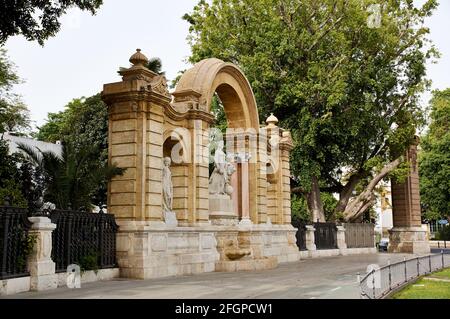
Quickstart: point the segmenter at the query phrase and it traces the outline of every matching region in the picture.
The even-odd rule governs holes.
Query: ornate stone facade
[[[105,85],[101,94],[109,109],[109,162],[127,169],[124,175],[116,177],[109,183],[108,210],[114,214],[120,227],[118,238],[118,260],[122,277],[146,278],[216,271],[229,271],[274,268],[278,263],[298,260],[300,255],[295,241],[295,231],[290,222],[290,178],[289,155],[292,145],[289,132],[278,128],[276,117],[270,117],[266,127],[261,127],[254,95],[245,75],[235,66],[217,59],[206,59],[184,73],[173,93],[169,95],[165,78],[146,69],[147,59],[139,50],[129,59],[133,66],[119,71],[122,81]],[[224,106],[229,128],[234,130],[231,138],[227,134],[227,153],[236,154],[239,159],[234,163],[236,172],[230,176],[229,184],[235,191],[231,194],[232,208],[237,223],[211,223],[211,203],[209,187],[209,142],[207,132],[215,121],[210,109],[212,98],[217,93]],[[173,186],[173,210],[176,214],[177,226],[169,226],[164,222],[162,173],[164,157],[172,157],[171,171]],[[232,144],[235,138],[243,143]]]

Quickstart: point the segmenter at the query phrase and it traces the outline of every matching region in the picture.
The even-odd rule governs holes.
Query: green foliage
[[[419,104],[419,96],[430,85],[426,78],[425,66],[427,61],[439,55],[428,39],[429,30],[423,25],[424,19],[432,14],[437,5],[437,0],[429,0],[421,7],[415,7],[414,2],[408,0],[384,2],[380,28],[370,28],[367,22],[369,18],[367,7],[375,2],[368,0],[307,0],[303,1],[291,0],[214,0],[210,2],[202,0],[183,18],[190,23],[191,62],[197,62],[205,58],[215,57],[238,65],[249,79],[257,100],[261,120],[273,112],[280,121],[280,126],[291,129],[295,146],[291,154],[291,168],[299,187],[306,192],[310,192],[312,176],[319,177],[323,189],[342,189],[344,182],[336,172],[344,166],[356,174],[367,177],[371,175],[373,170],[386,164],[402,154],[412,142],[416,128],[424,124],[423,112]]]
[[[450,226],[444,226],[446,227],[442,227],[436,235],[436,240],[443,240],[450,241]]]
[[[9,131],[15,131],[20,133],[29,128],[29,111],[23,103],[18,95],[12,93],[12,86],[21,82],[20,81],[13,64],[8,58],[6,54],[6,50],[0,47],[0,134]]]
[[[17,154],[9,155],[8,147],[5,141],[0,139],[0,159],[1,157],[0,166],[0,205],[3,205],[4,201],[8,198],[12,206],[27,207],[27,202],[23,195],[21,191],[20,177],[20,173],[18,167],[19,162],[20,164],[20,159]]]
[[[152,58],[150,58],[150,59],[147,66],[148,69],[160,75],[164,75],[165,73],[166,72],[162,72],[162,62],[160,58],[156,57]]]
[[[56,113],[49,113],[47,123],[39,128],[36,138],[43,141],[52,142],[60,141],[69,147],[74,154],[86,156],[80,164],[79,169],[81,176],[87,176],[92,173],[92,169],[103,168],[107,166],[108,158],[108,116],[107,107],[101,99],[100,93],[88,98],[75,99],[68,104],[63,111]],[[103,179],[97,185],[92,197],[92,202],[97,205],[106,203],[107,185],[107,180]]]
[[[306,201],[304,197],[294,194],[291,197],[291,205],[292,219],[295,220],[300,220],[306,222],[311,222],[311,217],[308,211],[308,209]]]
[[[90,252],[89,254],[84,256],[80,258],[79,262],[80,270],[83,272],[91,270],[95,271],[97,274],[98,268],[99,270],[98,259],[98,254],[94,252]]]
[[[313,222],[309,213],[307,204],[306,199],[302,196],[295,194],[293,194],[291,198],[291,203],[292,219],[299,219],[303,221],[309,222]],[[332,219],[337,204],[337,200],[332,194],[326,193],[322,193],[321,196],[324,206],[324,210],[327,221],[328,220]]]
[[[36,235],[32,235],[28,234],[29,235],[23,235],[21,239],[20,245],[21,247],[19,251],[20,251],[20,253],[17,260],[18,267],[21,269],[26,269],[28,259],[31,255],[34,249],[34,247],[37,241],[37,239]]]
[[[422,205],[426,213],[426,217],[430,220],[435,220],[441,217],[445,217],[450,216],[450,129],[449,125],[450,121],[450,89],[433,92],[433,97],[430,103],[431,111],[431,121],[428,133],[423,138],[422,145],[422,151],[419,155],[420,188]]]
[[[93,15],[103,2],[102,0],[73,0],[43,1],[34,0],[30,1],[0,1],[0,44],[4,44],[9,37],[21,34],[28,40],[32,41],[36,40],[39,44],[43,45],[44,41],[50,37],[55,35],[59,30],[61,25],[59,19],[62,15],[66,13],[68,9],[75,8],[91,12]]]
[[[99,149],[94,146],[87,146],[77,149],[70,143],[63,145],[62,157],[59,157],[52,152],[42,152],[22,144],[19,147],[39,169],[42,173],[44,181],[45,187],[44,199],[55,204],[58,208],[79,210],[83,208],[90,209],[93,204],[99,205],[100,203],[95,202],[95,193],[100,183],[109,181],[114,176],[123,174],[124,170],[115,166],[110,166],[91,160],[99,155]]]

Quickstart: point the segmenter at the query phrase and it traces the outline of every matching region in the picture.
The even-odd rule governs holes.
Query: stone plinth
[[[390,235],[390,239],[388,249],[389,252],[394,253],[402,253],[425,254],[430,253],[430,247],[429,242],[427,238],[427,231],[419,227],[395,227],[389,231]]]
[[[316,251],[315,238],[315,234],[316,228],[315,230],[314,226],[308,225],[306,227],[306,249],[309,251]]]
[[[35,237],[35,244],[33,250],[33,252],[28,261],[28,266],[30,274],[30,289],[36,291],[47,290],[57,288],[57,276],[55,273],[55,263],[51,260],[52,242],[52,231],[56,228],[55,224],[51,223],[50,219],[46,217],[32,217],[28,219],[33,223],[29,235]]]
[[[227,195],[210,195],[209,202],[209,218],[212,224],[219,226],[236,226],[238,223],[238,217],[234,210],[234,205],[232,199]]]
[[[220,258],[216,248],[216,240],[214,231],[211,226],[195,227],[168,227],[164,224],[158,225],[145,222],[119,221],[120,230],[117,236],[117,256],[121,277],[141,279],[157,278],[170,276],[185,275],[207,272],[214,272],[215,264]]]

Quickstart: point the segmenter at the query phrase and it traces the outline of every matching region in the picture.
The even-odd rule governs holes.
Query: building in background
[[[32,147],[38,148],[40,151],[45,152],[50,151],[59,156],[63,155],[62,154],[62,146],[60,142],[55,143],[57,144],[40,141],[30,138],[15,135],[7,132],[3,134],[2,139],[8,143],[9,151],[10,155],[14,153],[19,152],[18,144],[23,144]]]

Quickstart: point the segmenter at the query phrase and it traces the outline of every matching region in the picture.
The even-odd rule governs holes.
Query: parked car
[[[378,250],[381,251],[386,251],[388,250],[389,240],[388,238],[382,238],[378,244]]]

